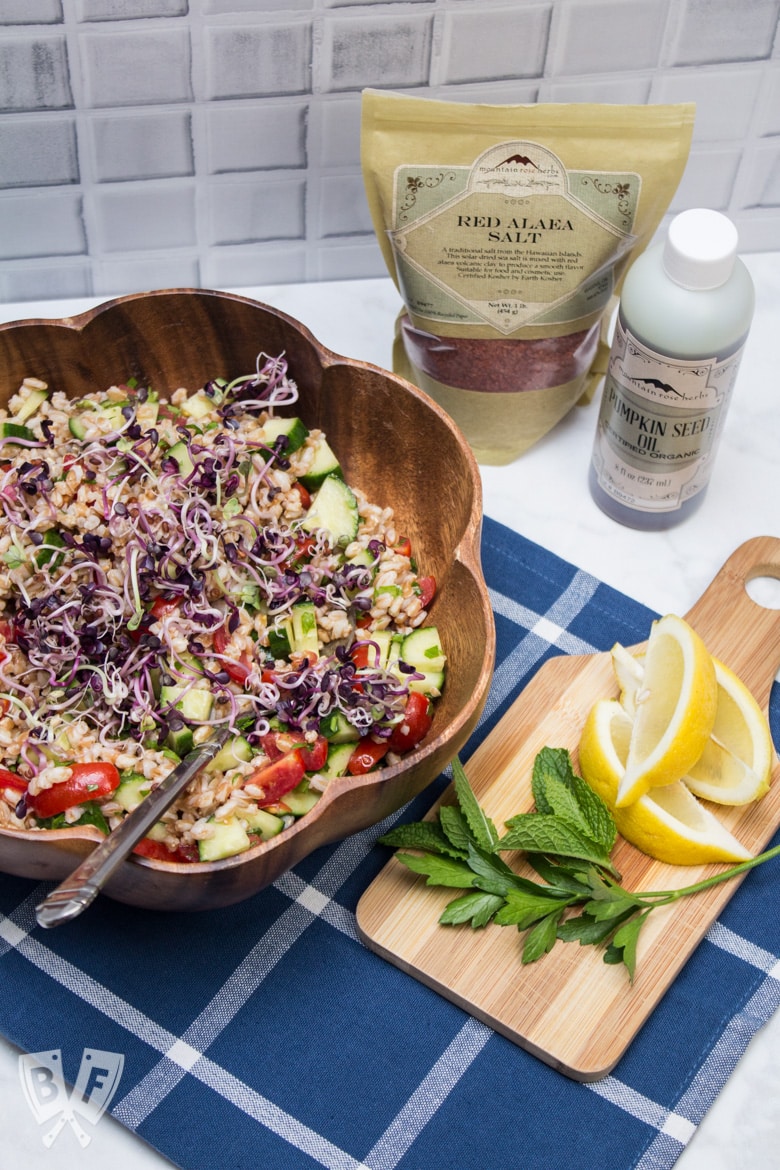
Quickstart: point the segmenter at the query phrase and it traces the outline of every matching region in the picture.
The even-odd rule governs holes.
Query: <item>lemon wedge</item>
[[[754,697],[737,675],[717,658],[713,658],[717,685],[717,700],[715,720],[712,732],[699,758],[688,770],[682,781],[695,795],[715,803],[732,806],[747,804],[763,797],[769,789],[774,759],[774,749],[767,721]],[[616,644],[611,651],[613,668],[620,690],[620,703],[632,718],[637,711],[637,697],[643,690],[644,656],[634,656],[622,645]]]
[[[585,724],[579,747],[579,767],[581,775],[606,803],[622,836],[642,851],[660,861],[680,865],[693,865],[717,862],[737,862],[747,860],[752,856],[709,810],[702,806],[685,784],[678,780],[639,797],[630,806],[617,806],[617,795],[628,757],[634,722],[618,700],[602,698],[592,707]]]
[[[675,615],[667,615],[653,623],[646,651],[641,690],[636,693],[635,702],[636,708],[625,768],[618,790],[616,803],[620,808],[629,805],[653,788],[680,780],[700,757],[713,729],[717,704],[717,684],[714,664],[702,640],[687,622]]]

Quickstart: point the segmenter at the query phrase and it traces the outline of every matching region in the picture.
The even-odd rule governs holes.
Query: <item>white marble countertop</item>
[[[757,310],[708,494],[701,509],[688,521],[664,533],[644,533],[619,526],[603,515],[588,496],[587,477],[598,402],[576,409],[536,447],[509,466],[482,468],[485,513],[659,612],[686,613],[734,549],[752,535],[780,535],[780,500],[777,453],[780,448],[780,402],[775,345],[780,327],[780,254],[757,254],[744,257],[756,284]],[[780,1012],[756,1037],[676,1166],[685,1170],[775,1170],[780,1146]],[[283,310],[305,323],[319,340],[336,352],[389,367],[394,319],[401,303],[389,278],[348,282],[274,286],[235,290]],[[37,1126],[24,1101],[17,1070],[18,1051],[0,1038],[0,1127],[3,1149],[0,1164],[34,1170],[106,1170],[162,1170],[168,1162],[107,1116],[100,1122],[87,1149],[61,1141],[46,1151]],[[71,316],[100,302],[95,299],[0,305],[0,320]],[[780,590],[768,587],[758,600],[780,607]]]

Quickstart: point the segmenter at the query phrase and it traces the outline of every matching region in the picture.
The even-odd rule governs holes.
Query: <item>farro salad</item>
[[[220,726],[231,730],[227,744],[136,848],[141,855],[178,862],[210,861],[233,855],[282,831],[312,808],[334,776],[364,773],[413,749],[430,729],[433,703],[444,684],[445,661],[436,627],[423,625],[436,586],[432,577],[418,576],[410,541],[396,528],[393,514],[348,485],[325,435],[286,411],[298,398],[284,358],[259,355],[256,372],[229,382],[219,376],[195,392],[179,387],[167,398],[131,380],[75,401],[30,376],[0,414],[0,828],[35,831],[89,823],[108,833],[195,746]]]

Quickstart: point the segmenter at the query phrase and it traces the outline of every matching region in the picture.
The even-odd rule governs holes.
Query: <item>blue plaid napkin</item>
[[[36,928],[33,909],[47,888],[0,874],[0,1030],[26,1052],[62,1051],[65,1079],[75,1083],[84,1049],[125,1056],[110,1112],[174,1163],[189,1170],[270,1166],[277,1170],[396,1170],[451,1166],[464,1170],[521,1165],[527,1170],[659,1169],[672,1166],[755,1032],[779,1005],[780,932],[771,864],[749,875],[611,1075],[594,1084],[582,1085],[559,1074],[367,949],[357,941],[354,914],[358,898],[388,859],[389,851],[374,844],[389,821],[312,855],[268,889],[240,906],[202,915],[167,915],[135,910],[102,898],[78,920],[51,933]],[[628,645],[646,637],[652,612],[496,523],[484,521],[483,561],[498,625],[497,668],[483,721],[462,756],[466,759],[541,664],[550,655],[607,649],[617,638]],[[399,816],[418,820],[448,782],[444,775]]]

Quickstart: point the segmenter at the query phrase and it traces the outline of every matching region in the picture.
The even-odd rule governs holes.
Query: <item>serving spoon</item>
[[[220,728],[205,742],[189,752],[171,772],[85,859],[79,866],[36,907],[36,917],[40,927],[51,928],[75,918],[90,905],[115,870],[173,802],[190,781],[216,756],[229,737],[229,728]]]

